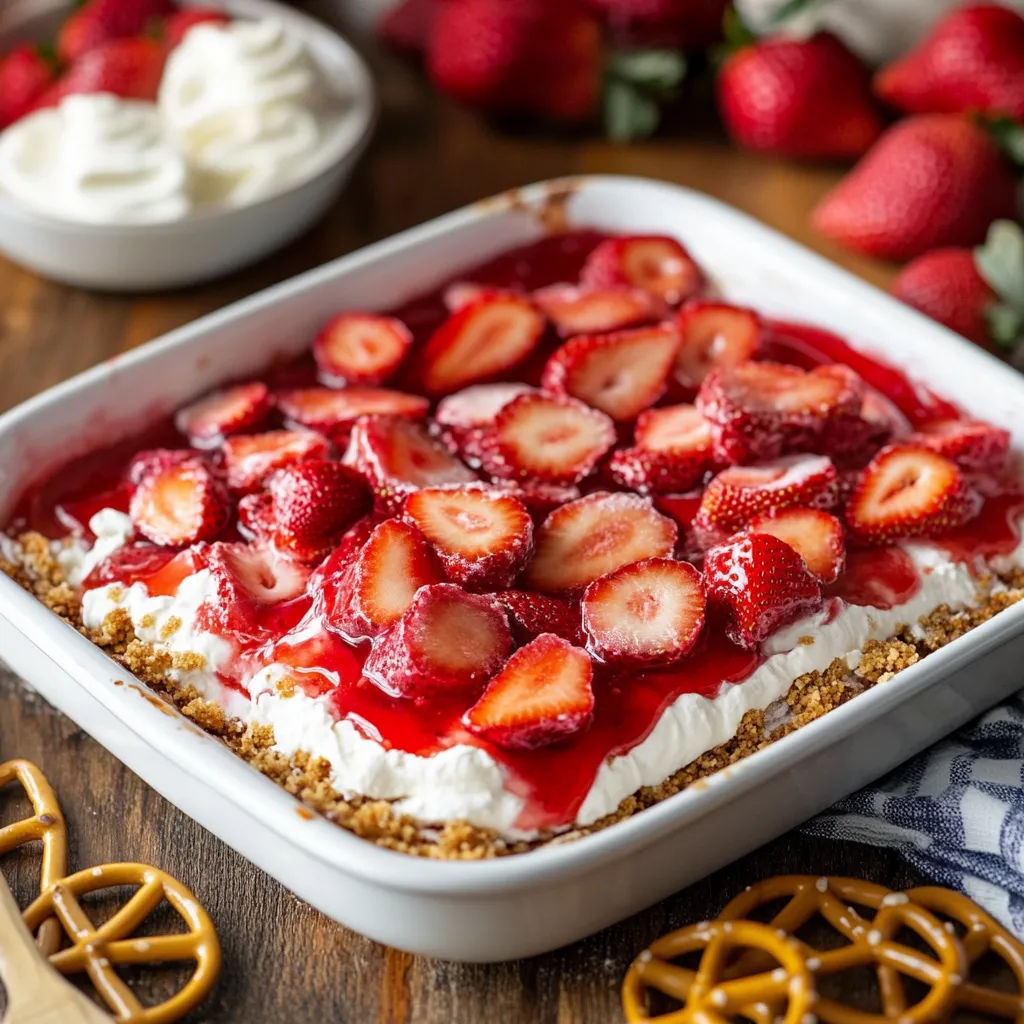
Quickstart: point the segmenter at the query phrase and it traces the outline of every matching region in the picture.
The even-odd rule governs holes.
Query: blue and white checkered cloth
[[[873,785],[845,799],[803,827],[812,835],[895,848],[930,881],[965,893],[1019,936],[1024,936],[1024,691],[903,765]]]

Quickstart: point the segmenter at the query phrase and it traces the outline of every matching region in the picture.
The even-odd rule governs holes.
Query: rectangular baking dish
[[[5,577],[0,576],[0,655],[36,689],[172,802],[313,906],[360,933],[404,950],[449,959],[488,962],[536,954],[569,943],[630,915],[762,844],[888,770],[1020,687],[1024,652],[1024,604],[1017,605],[908,670],[752,757],[642,813],[583,840],[487,863],[427,862],[377,848],[319,818],[309,819],[294,799],[167,706],[96,648]],[[351,255],[222,310],[64,383],[0,417],[0,518],[27,484],[70,456],[123,435],[217,383],[261,368],[275,355],[302,350],[328,315],[346,306],[388,308],[498,251],[528,241],[561,222],[631,233],[658,232],[679,236],[728,297],[772,314],[821,324],[874,351],[971,411],[1012,430],[1015,445],[1024,447],[1024,379],[975,347],[815,255],[716,201],[671,184],[630,178],[592,177],[536,185],[475,205]]]

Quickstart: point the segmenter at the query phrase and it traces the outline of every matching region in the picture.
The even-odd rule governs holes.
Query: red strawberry
[[[364,476],[376,496],[378,507],[396,513],[407,495],[425,487],[456,486],[476,481],[477,475],[428,435],[422,426],[411,421],[395,417],[367,417],[358,421],[353,428],[344,461]]]
[[[703,285],[703,275],[696,263],[679,242],[667,236],[625,236],[606,240],[598,245],[589,256],[581,273],[581,284],[594,288],[625,287],[638,288],[673,306],[695,295]]]
[[[822,597],[819,583],[809,570],[800,555],[787,543],[770,534],[753,533],[709,550],[704,561],[704,579],[709,603],[721,609],[727,616],[726,634],[736,645],[752,650],[779,629],[815,612],[821,607]]]
[[[501,374],[521,362],[536,346],[544,332],[544,318],[529,301],[512,293],[486,291],[450,317],[430,338],[418,356],[416,380],[429,395],[440,396],[450,394],[476,382]]]
[[[705,379],[697,398],[697,407],[714,428],[716,451],[723,460],[738,463],[774,458],[788,452],[808,450],[835,419],[859,414],[865,389],[859,378],[845,367],[839,370],[832,366],[818,367],[808,372],[792,366],[766,362],[746,362],[734,367],[714,371]]]
[[[958,6],[938,22],[927,37],[914,49],[880,71],[874,79],[875,90],[882,99],[900,110],[914,114],[937,112],[999,114],[1024,121],[1024,15],[1000,4],[983,3]]]
[[[171,462],[155,469],[141,479],[132,496],[129,511],[136,530],[154,543],[170,547],[182,547],[215,538],[226,526],[229,518],[229,502],[225,487],[203,462],[197,459]]]
[[[245,495],[237,502],[237,522],[239,533],[247,540],[260,542],[272,541],[276,532],[276,520],[273,508],[273,499],[267,491]]]
[[[481,698],[464,716],[464,722],[472,732],[497,746],[512,749],[535,749],[559,742],[583,729],[590,721],[594,708],[594,695],[591,687],[593,670],[589,654],[559,637],[546,632],[513,654],[499,674],[492,679]]]
[[[562,120],[587,120],[593,115],[599,97],[603,60],[600,24],[578,0],[518,0],[512,5],[503,0],[449,0],[438,11],[429,42],[427,67],[436,85],[453,98],[490,113],[543,115]]]
[[[558,594],[581,590],[596,579],[625,565],[642,559],[670,556],[677,539],[677,524],[656,511],[649,500],[632,494],[597,492],[553,510],[537,530],[535,542],[536,552],[524,575],[525,584],[544,592]]]
[[[147,543],[130,543],[117,549],[97,564],[82,583],[82,590],[86,591],[114,583],[130,586],[137,581],[145,581],[150,594],[166,593],[175,594],[181,581],[195,572],[197,568],[192,557],[194,551],[190,549],[180,553]],[[173,582],[165,589],[151,588],[151,582],[154,576],[174,577]]]
[[[36,109],[58,105],[67,96],[75,94],[110,93],[123,99],[156,101],[166,56],[164,48],[155,40],[144,37],[114,39],[101,43],[78,59],[38,100]]]
[[[141,36],[149,24],[174,10],[170,0],[89,0],[74,11],[62,25],[57,38],[57,54],[62,64],[73,65],[86,53],[109,41]]]
[[[973,245],[982,241],[991,222],[999,218],[1016,219],[1016,183],[995,142],[983,128],[957,115],[927,115],[905,119],[887,130],[878,143],[819,204],[811,217],[818,232],[848,248],[885,259],[906,260],[936,247]]]
[[[392,416],[419,419],[426,415],[430,403],[422,397],[386,389],[366,387],[350,387],[345,389],[311,388],[278,392],[274,397],[275,403],[289,425],[318,431],[341,445],[347,441],[353,422],[364,416]]]
[[[503,609],[492,597],[468,594],[453,584],[436,584],[422,587],[416,592],[413,602],[394,626],[376,638],[372,650],[363,667],[364,675],[386,692],[397,697],[417,698],[462,693],[478,693],[485,682],[501,667],[511,648],[511,637]]]
[[[892,401],[879,392],[867,388],[860,415],[873,426],[873,439],[881,443],[891,440],[901,440],[911,433],[911,425],[908,419]]]
[[[673,326],[665,325],[601,335],[581,335],[567,341],[551,357],[545,367],[542,382],[546,389],[571,395],[621,421],[632,421],[662,395],[679,346],[679,335]]]
[[[430,39],[439,6],[445,0],[400,0],[385,11],[376,24],[377,34],[386,44],[399,51],[411,53],[420,53],[425,49]]]
[[[484,435],[482,442],[482,467],[490,474],[496,477],[572,485],[589,475],[599,460],[615,444],[616,434],[614,424],[607,416],[577,400],[561,395],[529,393],[521,395],[502,407],[494,419],[493,428]]]
[[[492,482],[491,489],[514,496],[528,509],[533,516],[542,518],[558,507],[581,497],[580,489],[575,486],[553,484],[527,480],[516,481],[499,479]]]
[[[960,420],[941,420],[921,425],[907,440],[908,444],[924,447],[934,451],[948,459],[964,471],[991,474],[1000,472],[1005,468],[1011,439],[1009,432],[985,422]]]
[[[727,536],[744,526],[761,513],[799,505],[822,509],[834,508],[837,484],[837,473],[830,459],[824,456],[791,456],[757,466],[731,467],[718,474],[707,485],[694,521],[695,528],[705,541]]]
[[[228,485],[235,493],[248,494],[262,486],[274,471],[311,459],[322,460],[329,457],[330,443],[318,434],[308,431],[288,431],[280,430],[251,435],[239,435],[227,438],[221,448],[221,457]]]
[[[682,339],[675,365],[675,379],[685,388],[697,389],[713,369],[732,367],[753,358],[761,342],[763,328],[759,317],[751,310],[705,300],[695,300],[686,304],[679,312],[676,321]]]
[[[138,485],[145,477],[169,467],[177,465],[187,461],[201,461],[201,456],[189,449],[155,449],[140,451],[132,460],[125,474],[128,481],[134,485]]]
[[[359,474],[339,463],[323,460],[310,460],[281,469],[271,478],[269,488],[273,501],[273,511],[276,523],[275,544],[302,561],[316,562],[336,545],[342,534],[369,509],[370,498],[366,483]]]
[[[605,18],[616,39],[628,45],[638,44],[697,50],[704,49],[721,40],[727,0],[588,0],[589,5]]]
[[[323,382],[333,387],[342,387],[348,385],[374,385],[383,383],[396,372],[412,343],[412,334],[402,322],[391,317],[359,313],[343,313],[331,319],[313,342],[313,353]]]
[[[840,520],[826,512],[807,507],[791,507],[772,511],[757,517],[750,522],[747,532],[769,534],[787,543],[799,554],[810,570],[823,585],[834,582],[842,572],[845,562],[845,530]]]
[[[44,57],[39,49],[29,44],[21,44],[0,60],[0,131],[30,112],[54,80],[56,72],[55,65]]]
[[[444,304],[449,313],[453,314],[485,295],[491,289],[471,282],[456,281],[446,287],[444,293]]]
[[[516,590],[504,590],[493,595],[503,606],[508,616],[516,644],[524,645],[544,633],[552,633],[574,644],[582,643],[580,611],[577,606],[565,600],[530,591]]]
[[[450,449],[472,465],[479,466],[484,441],[499,411],[516,397],[528,393],[535,393],[535,389],[520,383],[513,382],[472,386],[447,397],[438,404],[434,418],[440,430],[439,437]]]
[[[638,419],[635,432],[636,447],[617,450],[609,462],[609,470],[614,480],[622,486],[643,493],[670,493],[686,491],[699,482],[714,463],[713,437],[710,425],[692,405],[678,405],[644,412]]]
[[[513,497],[479,489],[443,489],[427,488],[410,495],[403,506],[403,518],[418,528],[433,546],[449,579],[471,589],[504,588],[510,586],[532,552],[533,523],[526,508]]]
[[[395,624],[411,605],[420,587],[444,582],[444,575],[428,541],[415,527],[394,518],[376,525],[354,559],[349,552],[343,563],[332,554],[329,560],[332,564],[326,575],[336,567],[340,575],[325,585],[326,615],[328,626],[353,641],[363,637],[372,637]]]
[[[248,430],[260,424],[270,411],[270,398],[268,389],[264,383],[252,382],[234,386],[211,394],[180,410],[175,417],[175,424],[178,430],[187,437],[194,446],[207,448],[219,445],[226,436]]]
[[[909,445],[897,445],[882,450],[863,472],[846,509],[846,521],[851,534],[862,542],[884,544],[903,537],[939,535],[965,523],[980,511],[981,499],[967,484],[957,466],[946,458],[926,448]]]
[[[700,573],[689,563],[660,558],[650,558],[623,567],[596,580],[587,587],[582,602],[582,616],[589,649],[594,656],[605,662],[637,664],[672,664],[691,651],[702,631],[705,619],[705,595]]]
[[[693,405],[680,404],[646,411],[637,419],[634,436],[637,445],[651,451],[674,452],[705,456],[710,461],[713,444],[711,425]]]
[[[636,288],[620,287],[588,288],[558,283],[533,293],[533,300],[551,321],[562,336],[611,332],[659,319],[664,311],[661,304],[648,293]]]
[[[836,159],[854,157],[864,153],[881,133],[882,122],[872,100],[866,68],[837,38],[826,33],[803,40],[780,36],[759,41],[732,54],[722,67],[717,84],[719,106],[732,138],[743,146],[791,157]]]
[[[166,48],[170,50],[178,46],[193,27],[200,24],[206,24],[225,25],[230,23],[231,19],[224,11],[218,9],[192,6],[176,11],[165,19],[163,25],[163,37]]]

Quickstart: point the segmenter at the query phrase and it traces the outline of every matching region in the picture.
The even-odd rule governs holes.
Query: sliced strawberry
[[[237,522],[239,533],[246,539],[252,541],[271,541],[276,533],[276,520],[273,507],[273,500],[270,494],[265,491],[246,495],[239,499],[237,507]]]
[[[520,645],[526,644],[544,633],[552,633],[574,644],[582,643],[580,607],[569,601],[531,591],[515,590],[504,590],[493,595],[504,607],[509,619],[515,642]]]
[[[454,314],[432,335],[419,355],[417,379],[428,395],[442,396],[509,370],[533,351],[544,332],[544,317],[528,300],[513,293],[485,291]]]
[[[396,623],[410,606],[420,587],[443,582],[444,575],[428,541],[415,527],[392,518],[381,523],[374,528],[353,561],[342,569],[348,569],[347,581],[341,584],[341,592],[327,603],[327,625],[351,640],[375,636]]]
[[[356,385],[376,385],[385,382],[396,372],[412,344],[413,336],[402,322],[392,317],[362,313],[343,313],[331,319],[314,340],[312,351],[324,383],[333,387]]]
[[[704,475],[714,464],[714,450],[711,426],[693,405],[678,405],[644,412],[638,419],[635,431],[636,446],[615,452],[609,462],[610,475],[619,485],[643,493],[673,493],[686,491],[702,480]]]
[[[201,460],[194,459],[165,465],[143,477],[132,496],[129,511],[137,531],[156,544],[171,547],[181,547],[215,538],[226,527],[230,515],[228,494],[223,484]]]
[[[502,407],[482,442],[482,466],[491,476],[571,485],[586,477],[616,441],[615,425],[607,416],[583,403],[567,396],[529,393],[521,395]]]
[[[793,506],[828,509],[836,506],[837,472],[831,460],[824,456],[790,456],[756,466],[734,466],[722,471],[708,483],[694,521],[695,530],[706,546],[737,531],[761,513]]]
[[[865,393],[860,414],[872,427],[872,441],[880,444],[903,441],[912,431],[912,427],[908,419],[892,401],[876,390],[868,388]]]
[[[927,448],[909,445],[897,445],[883,449],[863,472],[846,509],[846,521],[851,534],[862,542],[884,544],[904,537],[940,535],[970,520],[980,511],[981,499],[967,484],[958,467],[948,459]]]
[[[556,284],[533,293],[533,300],[555,326],[559,334],[565,337],[581,334],[597,334],[615,331],[663,318],[665,307],[649,293],[637,288],[616,287],[596,288],[583,288],[566,284]]]
[[[594,707],[592,684],[593,667],[588,653],[551,633],[541,635],[513,654],[499,674],[492,679],[481,698],[464,716],[464,722],[472,732],[497,746],[512,749],[535,749],[559,742],[584,728],[592,718]]]
[[[471,589],[492,589],[509,587],[533,551],[533,522],[525,506],[514,497],[480,489],[445,489],[427,488],[410,495],[405,501],[402,514],[405,520],[418,528],[433,546],[449,579]]]
[[[478,693],[484,684],[503,664],[511,648],[511,636],[504,611],[492,597],[467,593],[453,584],[437,584],[422,587],[417,591],[412,603],[396,624],[376,639],[363,667],[364,675],[386,692],[399,697],[415,698],[460,693]]]
[[[406,496],[424,487],[457,486],[477,481],[476,474],[451,454],[446,448],[430,437],[421,425],[405,419],[390,417],[368,417],[357,422],[352,431],[344,462],[363,475],[376,497],[377,505],[386,511],[397,512]]]
[[[634,438],[637,445],[650,451],[691,453],[704,455],[710,460],[713,453],[713,436],[710,424],[693,405],[681,404],[650,410],[640,415],[636,424]]]
[[[683,387],[697,389],[712,370],[732,367],[752,359],[760,346],[763,332],[761,320],[754,311],[717,302],[695,300],[686,304],[680,311],[676,320],[682,340],[675,364],[675,378]]]
[[[444,294],[444,303],[449,313],[456,313],[487,293],[488,289],[483,286],[470,282],[457,281],[446,287]]]
[[[335,546],[343,533],[370,508],[370,495],[365,481],[358,473],[340,463],[324,460],[310,460],[278,471],[270,481],[269,487],[276,526],[275,545],[302,561],[317,562]]]
[[[792,452],[812,450],[829,424],[837,418],[859,415],[865,389],[859,378],[845,367],[822,366],[808,372],[791,366],[767,362],[746,362],[733,367],[714,371],[704,380],[697,398],[697,407],[714,427],[717,453],[725,462],[742,463],[774,458]]]
[[[171,466],[179,465],[184,462],[202,460],[195,451],[188,449],[154,449],[140,452],[132,460],[125,474],[129,482],[134,485],[138,485],[143,478]]]
[[[512,400],[523,394],[536,392],[529,385],[515,382],[471,386],[445,398],[438,404],[434,418],[439,430],[439,437],[450,449],[472,465],[479,466],[484,440],[498,412]]]
[[[276,393],[274,400],[289,426],[309,429],[323,434],[339,444],[345,444],[354,421],[364,416],[383,415],[419,419],[425,417],[430,405],[425,398],[387,389],[366,387],[351,387],[339,390],[316,387]]]
[[[262,423],[270,411],[271,403],[267,386],[259,381],[239,385],[215,392],[184,408],[175,415],[175,426],[197,447],[216,447],[228,435],[252,429]]]
[[[697,264],[677,240],[664,236],[636,236],[609,239],[597,246],[588,258],[581,274],[582,284],[597,288],[624,286],[639,288],[670,304],[675,305],[695,295],[703,285],[703,276]]]
[[[671,664],[681,659],[692,650],[703,628],[705,619],[705,595],[700,573],[689,563],[662,558],[650,558],[627,565],[591,583],[583,594],[582,617],[588,648],[594,656],[605,662],[635,664]]]
[[[707,551],[704,564],[704,578],[709,603],[724,612],[727,618],[725,633],[733,642],[746,649],[753,649],[779,629],[819,610],[822,604],[821,586],[796,550],[779,538],[766,533],[752,533]]]
[[[288,431],[280,430],[251,435],[239,435],[226,439],[221,448],[221,458],[228,485],[237,494],[249,494],[263,486],[269,476],[276,470],[311,459],[326,459],[332,447],[324,437],[309,431]]]
[[[558,507],[582,497],[579,487],[568,485],[560,485],[528,480],[515,481],[509,480],[496,480],[491,485],[491,489],[512,495],[520,501],[534,517],[543,517]]]
[[[679,343],[679,332],[672,326],[663,325],[601,335],[582,335],[572,338],[553,354],[544,368],[542,382],[545,389],[570,395],[607,414],[617,421],[631,421],[652,405],[664,392],[667,378],[675,359]]]
[[[1008,431],[985,422],[957,420],[940,420],[922,425],[908,439],[908,443],[928,448],[942,455],[966,472],[997,473],[1005,468],[1010,444],[1010,435]]]
[[[646,558],[667,556],[673,551],[677,538],[677,524],[656,511],[649,500],[629,493],[596,492],[553,511],[543,522],[536,534],[536,553],[524,576],[527,585],[545,592],[559,594],[581,590],[596,579],[625,565]]]
[[[155,592],[149,588],[149,580],[183,555],[192,555],[190,550],[180,553],[146,542],[133,542],[116,549],[97,564],[83,581],[81,590],[86,591],[113,583],[130,586],[137,581],[145,581],[150,594]],[[179,578],[183,579],[195,571],[190,562]],[[171,594],[177,593],[176,583],[171,590]]]
[[[841,521],[834,516],[821,510],[803,507],[792,507],[771,511],[750,521],[748,532],[770,534],[784,541],[797,551],[813,574],[824,584],[834,582],[842,572],[845,562],[845,531]]]

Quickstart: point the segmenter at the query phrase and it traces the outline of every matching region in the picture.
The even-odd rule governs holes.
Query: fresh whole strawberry
[[[882,123],[871,96],[867,72],[859,60],[833,35],[820,34],[806,40],[777,37],[760,41],[736,51],[722,67],[717,84],[719,106],[732,138],[743,146],[791,157],[837,159],[854,157],[866,152],[882,131]]]
[[[55,63],[46,59],[40,49],[24,43],[16,48],[0,61],[0,131],[29,113],[54,80],[56,72]]]
[[[909,113],[927,113],[934,112],[999,114],[1024,121],[1024,15],[1001,4],[982,3],[961,5],[945,16],[916,48],[880,71],[875,77],[874,86],[878,95],[892,106]]]
[[[162,45],[155,40],[143,37],[113,39],[100,44],[83,55],[45,92],[36,104],[37,108],[55,106],[68,95],[107,92],[124,99],[155,101],[159,90],[166,54]]]
[[[400,0],[382,14],[376,25],[376,33],[386,44],[398,51],[412,53],[421,53],[427,46],[431,36],[439,8],[445,0]]]
[[[998,218],[1017,219],[1017,185],[995,142],[983,128],[958,115],[935,114],[909,118],[891,127],[851,172],[819,203],[812,216],[814,227],[822,234],[847,248],[886,259],[907,260],[934,248],[982,243],[989,225]]]
[[[200,24],[210,24],[221,25],[228,24],[231,19],[224,11],[215,8],[193,7],[188,7],[171,13],[163,22],[163,38],[165,46],[168,51],[178,46],[193,27]]]
[[[173,12],[171,0],[88,0],[65,21],[58,34],[57,45],[58,56],[62,63],[72,65],[88,52],[107,42],[141,35],[152,22]]]

